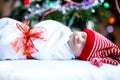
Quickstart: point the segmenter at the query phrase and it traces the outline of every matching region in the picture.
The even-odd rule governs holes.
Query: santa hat
[[[84,47],[80,56],[79,55],[79,59],[86,60],[87,60],[88,57],[91,52],[92,49],[95,41],[95,35],[93,31],[88,29],[86,29],[83,31],[87,33],[87,39]]]
[[[117,56],[118,54],[119,56],[119,51],[120,51],[117,45],[116,45],[109,40],[107,38],[100,34],[92,30],[86,29],[83,31],[87,33],[87,39],[84,47],[80,56],[79,55],[79,59],[85,60],[89,60],[88,61],[92,58],[95,57],[102,57],[100,55],[102,50],[102,53],[105,53],[101,55],[105,57],[105,55],[111,55],[109,54],[113,55],[113,54]]]

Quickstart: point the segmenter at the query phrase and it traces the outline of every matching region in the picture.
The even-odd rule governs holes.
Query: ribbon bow
[[[32,58],[31,55],[33,53],[38,52],[38,51],[35,47],[32,41],[32,40],[38,38],[36,39],[40,39],[44,41],[46,40],[46,34],[45,36],[46,29],[42,27],[31,28],[28,26],[29,22],[28,20],[25,21],[21,23],[18,23],[16,24],[18,29],[22,32],[22,36],[18,38],[17,38],[13,41],[11,43],[14,49],[17,53],[21,50],[23,51],[23,55],[26,55],[27,58]]]

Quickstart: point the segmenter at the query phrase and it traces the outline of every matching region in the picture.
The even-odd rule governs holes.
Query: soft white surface
[[[33,60],[18,60],[14,61],[0,61],[0,80],[120,80],[120,65],[116,66],[111,65],[107,64],[105,64],[102,66],[100,68],[93,65],[88,62],[84,61],[73,60],[59,61],[55,61]]]

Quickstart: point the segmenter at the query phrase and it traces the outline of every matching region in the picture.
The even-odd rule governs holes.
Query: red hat
[[[87,39],[84,47],[82,51],[80,57],[79,55],[79,59],[86,60],[87,60],[87,59],[93,48],[95,40],[95,34],[92,30],[86,29],[83,31],[87,33]]]
[[[107,38],[96,32],[88,29],[86,29],[83,31],[87,33],[87,39],[84,47],[82,51],[80,56],[78,58],[82,60],[91,61],[96,65],[98,66],[102,63],[100,63],[102,59],[102,62],[106,63],[115,64],[120,64],[120,50],[117,45],[116,45],[109,40]],[[97,58],[97,62],[96,64],[96,60]],[[109,57],[111,58],[108,58]]]

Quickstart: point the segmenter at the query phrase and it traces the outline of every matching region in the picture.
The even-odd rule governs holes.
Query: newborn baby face
[[[79,57],[83,49],[86,42],[87,36],[88,35],[84,32],[83,32],[78,31],[74,32],[70,35],[68,43],[73,52],[76,57]]]

